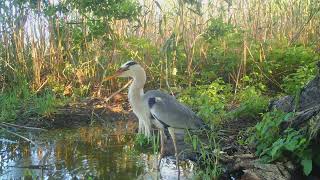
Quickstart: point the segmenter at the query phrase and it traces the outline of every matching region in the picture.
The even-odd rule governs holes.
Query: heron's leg
[[[178,155],[178,150],[177,148],[175,135],[174,128],[169,127],[168,129],[169,133],[171,136],[173,141],[175,152],[176,160],[176,164],[178,171],[178,176],[180,176],[179,160]]]
[[[159,129],[160,133],[160,142],[161,144],[160,149],[160,153],[158,165],[158,169],[160,169],[161,159],[163,158],[164,152],[165,138],[166,138],[165,135],[164,129],[161,128]]]

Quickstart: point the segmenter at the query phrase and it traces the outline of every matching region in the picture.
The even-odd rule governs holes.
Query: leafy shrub
[[[267,97],[263,96],[260,91],[255,88],[254,86],[250,86],[241,91],[237,94],[240,104],[238,108],[228,114],[233,118],[254,118],[258,116],[266,110],[268,103],[269,102]]]
[[[278,111],[270,112],[263,115],[263,120],[255,126],[254,130],[255,132],[250,138],[251,142],[255,143],[257,151],[255,152],[264,160],[270,162],[284,157],[287,152],[297,160],[303,167],[304,173],[307,175],[311,173],[312,167],[312,161],[316,159],[319,155],[311,150],[310,143],[310,137],[305,129],[296,130],[291,128],[288,128],[282,132],[280,132],[280,124],[285,121],[287,121],[295,114],[291,113],[286,113]]]
[[[209,23],[210,24],[208,28],[207,28],[205,33],[204,36],[207,40],[208,41],[216,40],[222,38],[226,37],[227,36],[232,33],[236,32],[236,28],[232,25],[226,23],[221,19],[211,19]]]
[[[315,63],[310,63],[312,64],[307,64],[297,69],[298,70],[294,73],[290,74],[284,78],[284,82],[282,85],[283,89],[289,94],[295,94],[312,79],[316,75],[317,71],[317,69]]]
[[[312,64],[318,60],[318,56],[312,48],[308,47],[299,46],[287,47],[283,45],[274,48],[267,53],[266,60],[263,65],[264,70],[266,75],[270,78],[280,83],[284,81],[288,84],[283,86],[290,92],[295,90],[297,85],[303,83],[300,81],[310,78],[313,74]],[[269,82],[270,89],[278,89],[279,87],[275,88],[273,83]],[[308,70],[308,73],[312,74],[304,74],[303,70]],[[296,80],[294,80],[296,75],[298,76]]]
[[[230,74],[237,70],[241,62],[242,56],[243,36],[243,32],[238,28],[224,22],[220,19],[214,19],[210,21],[210,24],[205,33],[203,37],[208,44],[208,51],[206,64],[202,68],[202,72],[206,73],[200,73],[204,76],[201,78],[205,78],[208,74],[208,72],[215,72],[214,76],[221,77],[226,81],[228,80]]]
[[[183,102],[189,105],[195,109],[198,113],[198,115],[208,122],[219,123],[221,118],[225,113],[225,105],[230,97],[231,95],[231,87],[229,84],[225,84],[221,79],[217,79],[217,80],[208,85],[205,85],[194,87],[189,88],[180,94],[179,99]]]

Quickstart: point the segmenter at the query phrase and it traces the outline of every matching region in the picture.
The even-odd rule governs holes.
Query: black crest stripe
[[[128,63],[127,62],[127,66],[131,66],[137,64],[136,62],[132,61]]]

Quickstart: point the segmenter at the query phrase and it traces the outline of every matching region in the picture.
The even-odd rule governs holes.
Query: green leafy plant
[[[217,178],[222,172],[222,168],[220,164],[219,163],[220,149],[219,145],[215,131],[202,130],[202,132],[200,133],[198,131],[197,135],[194,134],[188,131],[185,140],[185,142],[191,144],[194,151],[198,152],[198,162],[200,169],[198,169],[195,175],[195,179],[203,179],[208,180],[213,178]],[[207,139],[204,142],[203,139]],[[202,134],[200,137],[199,133],[200,134]]]
[[[238,108],[228,113],[229,118],[248,118],[253,119],[259,117],[261,113],[265,111],[267,107],[269,102],[267,97],[262,95],[262,93],[253,86],[250,86],[242,90],[237,94],[237,98],[240,103]]]
[[[254,134],[250,138],[251,142],[253,142],[256,146],[257,151],[256,152],[263,160],[269,162],[280,159],[284,157],[289,154],[291,156],[296,158],[296,162],[301,164],[304,172],[307,176],[312,170],[312,160],[316,157],[316,153],[311,151],[309,135],[305,129],[296,130],[291,128],[287,128],[282,133],[280,130],[280,125],[281,123],[289,120],[295,114],[291,113],[286,113],[278,111],[270,112],[263,115],[263,120],[255,126],[255,130]]]
[[[269,80],[269,88],[277,89],[281,88],[277,85],[274,82],[283,83],[287,84],[282,86],[290,93],[291,93],[297,89],[297,84],[300,88],[302,83],[306,83],[302,80],[309,80],[310,77],[314,75],[314,67],[315,67],[314,63],[318,60],[318,56],[316,52],[312,48],[308,47],[300,46],[286,46],[281,43],[277,43],[279,44],[274,43],[275,48],[269,51],[263,64],[263,67],[265,75],[273,80],[273,82]],[[308,73],[303,72],[307,70]]]
[[[225,113],[225,105],[231,95],[231,87],[220,79],[215,80],[211,84],[189,88],[181,93],[178,99],[192,107],[193,107],[200,117],[202,117],[206,122],[215,123],[219,123],[222,117]]]
[[[135,137],[134,142],[135,144],[140,146],[141,147],[145,146],[150,144],[150,139],[145,136],[142,134],[137,134]]]
[[[317,73],[317,69],[315,63],[306,64],[297,69],[295,73],[290,74],[284,78],[284,82],[282,86],[285,89],[286,93],[293,95],[300,91],[302,87],[308,83]]]

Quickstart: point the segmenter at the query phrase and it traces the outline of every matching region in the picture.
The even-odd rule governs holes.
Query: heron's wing
[[[148,91],[144,96],[144,101],[148,106],[150,110],[150,112],[153,116],[156,119],[161,122],[161,123],[174,128],[191,129],[197,129],[203,126],[203,124],[202,120],[198,117],[196,115],[193,111],[186,106],[179,102],[173,97],[167,94],[157,90],[151,90],[153,91]]]

